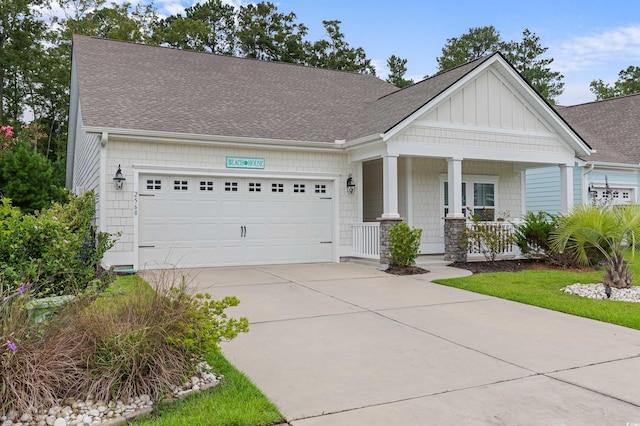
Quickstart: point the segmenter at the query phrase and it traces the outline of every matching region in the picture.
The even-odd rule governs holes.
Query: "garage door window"
[[[272,193],[284,193],[284,184],[280,183],[272,183],[271,190],[272,188]]]
[[[294,184],[293,187],[293,192],[296,193],[305,193],[305,184]]]
[[[238,192],[238,182],[225,182],[225,186],[224,188],[225,192]]]
[[[326,194],[326,185],[324,184],[316,184],[315,187],[315,193],[318,194]]]
[[[200,181],[200,191],[212,192],[214,189],[214,182],[212,181]]]
[[[174,180],[174,185],[173,189],[176,191],[187,191],[188,189],[188,181],[186,180]]]
[[[162,183],[160,179],[147,179],[146,182],[146,189],[149,190],[161,190],[162,188]]]
[[[261,192],[261,183],[257,183],[251,182],[249,184],[249,192]]]

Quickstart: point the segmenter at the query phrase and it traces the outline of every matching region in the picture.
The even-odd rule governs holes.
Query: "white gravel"
[[[12,410],[0,417],[0,426],[82,426],[97,425],[110,426],[121,425],[138,415],[150,412],[155,402],[148,395],[142,395],[127,401],[95,401],[91,399],[81,400],[83,399],[68,398],[61,404],[40,412],[18,413]],[[172,398],[181,398],[190,393],[210,388],[219,384],[223,376],[217,376],[206,362],[197,364],[195,376],[181,386],[175,386],[172,390]]]
[[[603,283],[595,284],[583,284],[578,283],[562,288],[561,290],[567,293],[593,299],[607,299],[605,292],[605,287]],[[640,302],[640,286],[632,286],[631,288],[623,289],[611,288],[611,296],[609,300],[617,301]]]

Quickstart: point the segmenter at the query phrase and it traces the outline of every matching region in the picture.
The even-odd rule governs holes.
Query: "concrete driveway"
[[[430,264],[430,274],[407,277],[392,276],[366,265],[346,263],[201,269],[185,271],[195,288],[217,297],[236,295],[242,305],[229,311],[232,316],[247,316],[252,324],[250,332],[223,346],[225,356],[256,383],[294,426],[349,425],[501,424],[506,425],[640,425],[640,332],[624,328],[434,284],[430,280],[441,277],[465,275],[466,271]]]

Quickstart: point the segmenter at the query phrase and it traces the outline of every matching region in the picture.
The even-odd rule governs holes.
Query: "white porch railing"
[[[378,259],[380,255],[379,248],[379,228],[380,224],[377,222],[369,222],[365,223],[351,224],[352,234],[352,256],[354,257]]]
[[[495,233],[497,239],[495,242],[497,250],[497,258],[512,257],[517,257],[521,255],[520,250],[513,238],[514,232],[514,227],[512,223],[500,221],[494,221],[490,222],[480,222],[476,223],[472,222],[467,222],[467,227],[472,229],[477,226],[486,226],[490,232]],[[487,248],[483,246],[480,241],[470,241],[468,254],[470,258],[475,258],[484,257],[484,252]]]

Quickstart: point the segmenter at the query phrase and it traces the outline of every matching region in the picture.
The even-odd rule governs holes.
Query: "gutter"
[[[207,135],[184,133],[179,133],[112,128],[96,127],[85,127],[84,130],[88,133],[101,134],[107,132],[110,140],[119,139],[153,142],[167,143],[180,142],[189,144],[208,145],[221,145],[240,144],[246,147],[256,148],[283,149],[300,149],[316,151],[342,151],[344,145],[340,141],[332,142],[315,142],[291,140],[257,138],[245,137],[234,137],[214,135]]]

